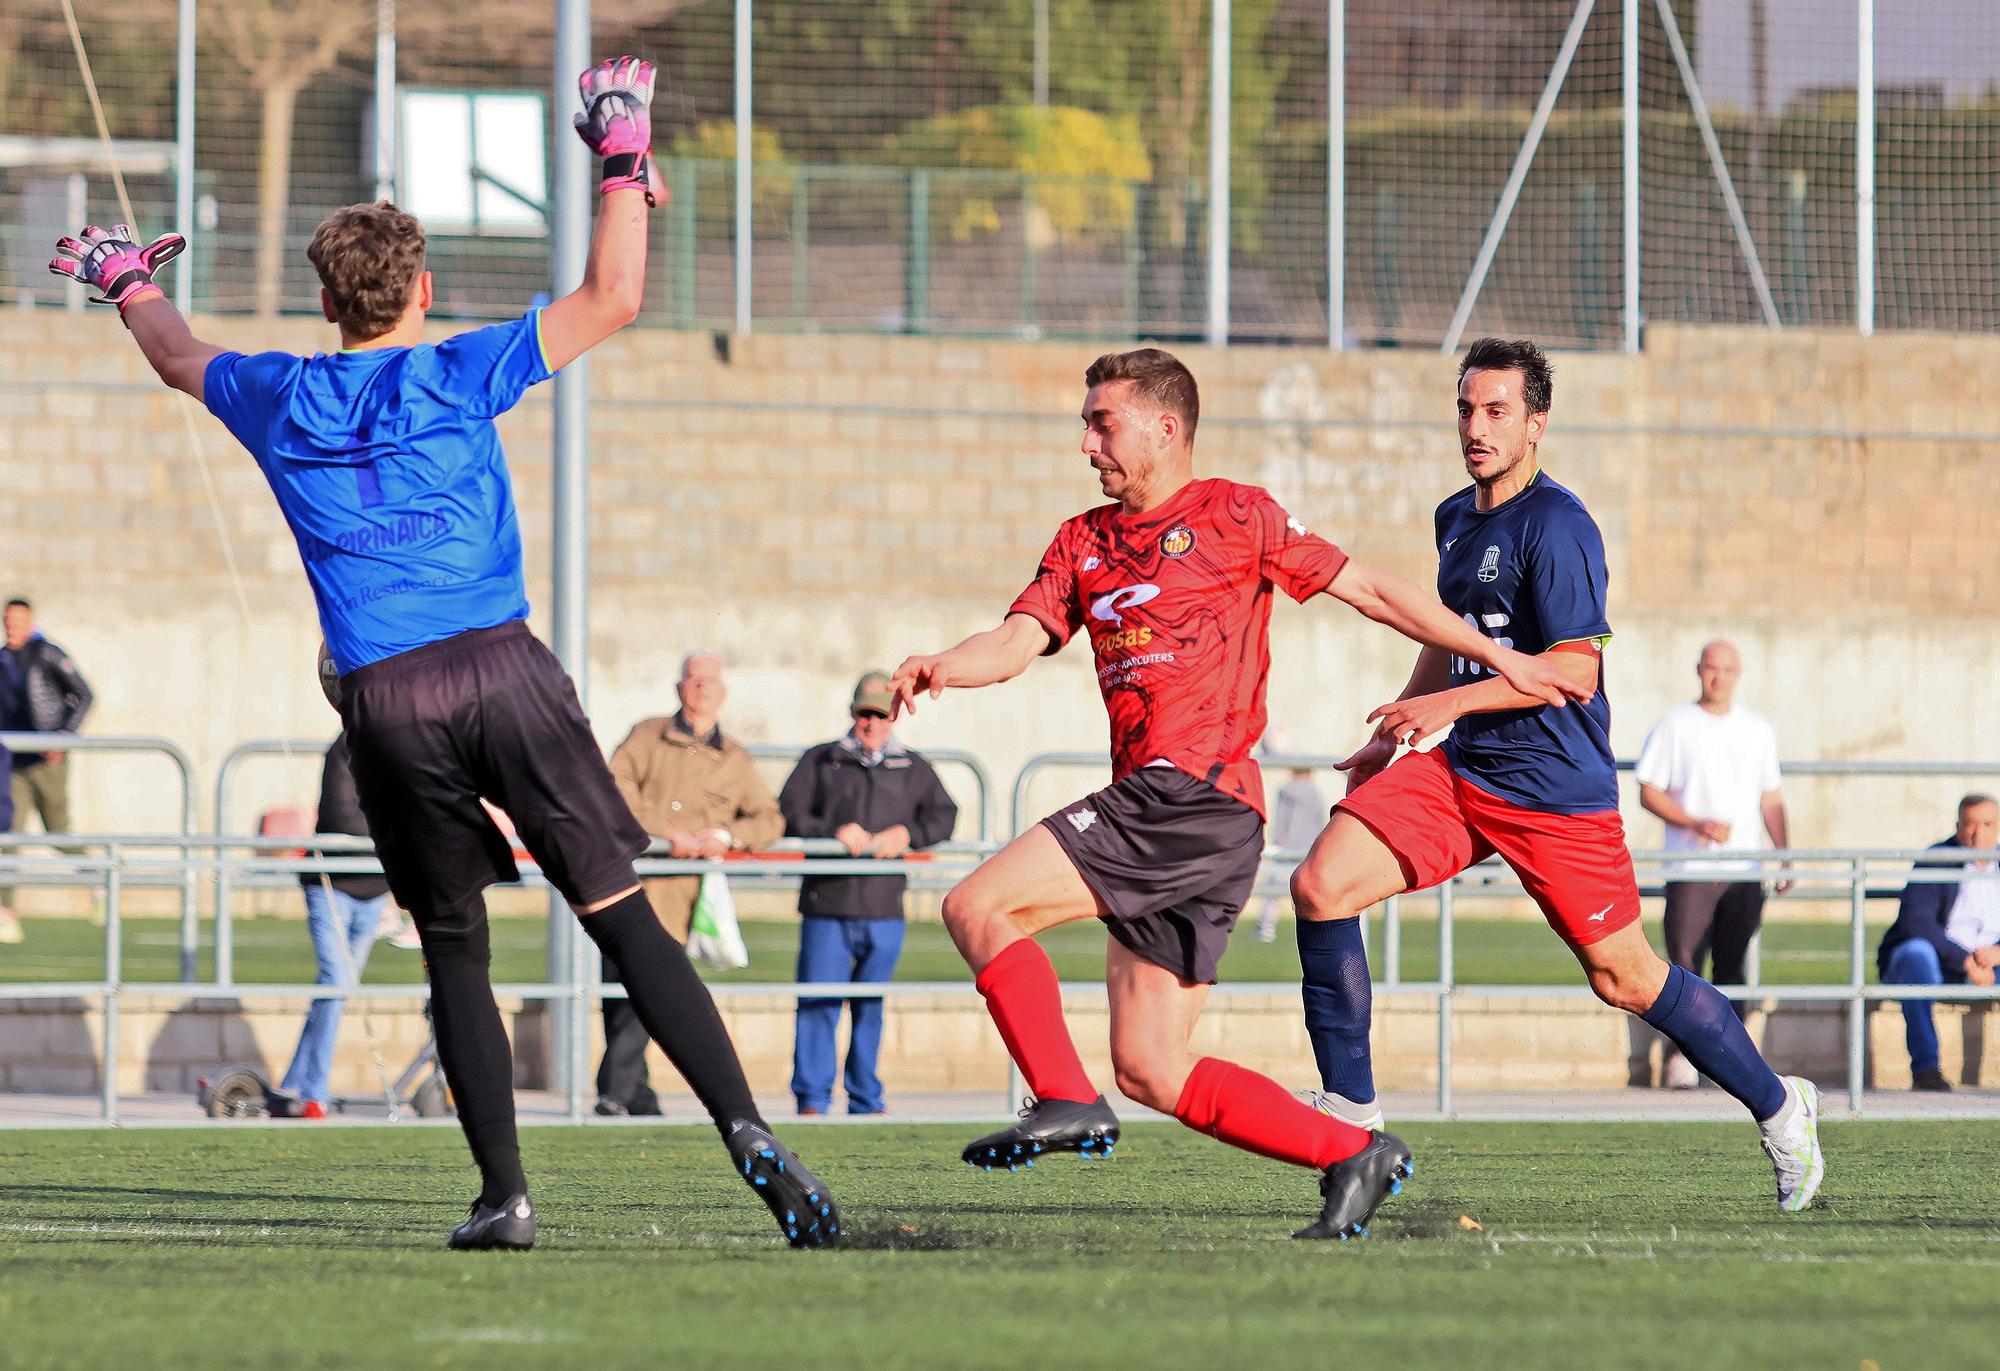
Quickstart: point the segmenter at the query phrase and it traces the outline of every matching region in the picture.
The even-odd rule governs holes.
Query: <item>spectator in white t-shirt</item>
[[[1736,647],[1720,639],[1704,646],[1697,665],[1701,696],[1668,712],[1649,733],[1635,769],[1643,808],[1665,822],[1667,850],[1709,853],[1750,853],[1789,846],[1775,732],[1765,719],[1734,702],[1742,664]],[[1761,923],[1765,891],[1753,860],[1721,857],[1676,862],[1666,876],[1665,940],[1669,961],[1699,975],[1712,954],[1714,983],[1739,985],[1744,979],[1748,948]],[[1697,1084],[1696,1072],[1679,1053],[1669,1049],[1662,1071],[1662,1085],[1687,1089]],[[1781,878],[1775,893],[1784,894],[1792,882]]]

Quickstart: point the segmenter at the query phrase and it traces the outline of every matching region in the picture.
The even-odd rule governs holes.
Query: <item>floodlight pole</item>
[[[195,184],[194,144],[196,61],[196,0],[179,0],[177,23],[175,206],[174,229],[184,238],[192,240]],[[174,294],[175,305],[184,315],[191,312],[194,270],[192,256],[175,271]]]
[[[1631,355],[1640,351],[1641,222],[1640,217],[1640,93],[1641,59],[1639,43],[1639,0],[1623,0],[1622,27],[1622,111],[1623,323],[1622,350]]]
[[[1858,51],[1855,178],[1856,188],[1856,324],[1862,337],[1873,334],[1875,326],[1876,259],[1875,74],[1874,0],[1858,0]]]
[[[1212,0],[1209,221],[1206,342],[1214,347],[1227,344],[1229,319],[1230,220],[1231,24],[1231,0]]]
[[[751,330],[753,307],[753,270],[754,240],[752,216],[752,152],[753,111],[752,40],[752,0],[735,0],[734,117],[736,136],[735,163],[735,332],[746,334]]]
[[[565,366],[553,380],[551,620],[551,646],[573,680],[580,701],[588,702],[588,492],[588,354]],[[593,204],[590,150],[568,130],[568,113],[578,105],[577,76],[591,65],[589,0],[557,0],[551,109],[556,122],[552,184],[548,200],[552,245],[551,298],[559,298],[580,286],[585,274]],[[576,1095],[575,1067],[586,1026],[577,1000],[552,1000],[551,1085]],[[549,904],[548,969],[550,982],[570,982],[583,963],[577,956],[576,922],[560,895],[552,891]]]
[[[375,198],[379,201],[393,199],[395,195],[396,165],[396,109],[395,105],[396,41],[396,17],[395,0],[377,0],[374,84],[375,150]]]
[[[1345,322],[1344,318],[1345,128],[1344,48],[1345,0],[1328,0],[1328,46],[1327,69],[1328,111],[1328,198],[1327,225],[1328,311],[1328,348],[1337,351],[1344,347]]]

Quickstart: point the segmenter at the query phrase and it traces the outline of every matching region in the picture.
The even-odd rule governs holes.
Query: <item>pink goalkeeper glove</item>
[[[162,293],[152,278],[155,268],[183,252],[187,240],[178,234],[165,234],[142,249],[132,240],[129,226],[120,224],[107,231],[94,225],[84,228],[82,240],[65,236],[59,239],[56,256],[49,264],[51,271],[87,284],[102,292],[96,303],[110,303],[122,309],[137,299]]]
[[[650,207],[666,199],[650,154],[651,138],[649,108],[655,85],[654,64],[630,57],[605,60],[578,77],[584,111],[573,119],[579,135],[603,160],[600,194],[626,187],[635,187],[643,191]]]

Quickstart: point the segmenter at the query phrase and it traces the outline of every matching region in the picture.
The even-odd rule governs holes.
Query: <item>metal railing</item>
[[[66,753],[155,755],[165,757],[177,770],[180,782],[180,828],[177,836],[186,837],[197,832],[197,789],[193,764],[188,752],[167,738],[145,735],[121,736],[31,732],[0,732],[0,747],[12,753],[62,752]],[[180,884],[181,960],[183,979],[194,980],[199,933],[195,874],[189,869]],[[74,846],[103,841],[84,834],[37,835],[40,842],[53,845]]]
[[[0,983],[0,1000],[82,999],[96,1002],[102,1021],[101,1118],[118,1119],[119,1007],[129,990],[201,1000],[236,1000],[254,995],[420,1002],[428,993],[424,985],[339,987],[308,984],[226,984],[218,982],[125,982],[121,953],[125,891],[141,887],[185,887],[202,874],[258,874],[296,879],[300,874],[380,871],[364,840],[329,837],[316,842],[325,855],[298,859],[272,855],[297,845],[295,839],[184,835],[93,839],[102,854],[63,853],[23,859],[17,850],[39,844],[39,835],[0,834],[0,869],[85,879],[101,889],[105,905],[104,976],[96,981]],[[2000,988],[1963,985],[1911,986],[1870,984],[1866,910],[1870,898],[1886,898],[1907,883],[1947,883],[1963,879],[1962,871],[1938,863],[1992,854],[1935,850],[1799,850],[1751,855],[1762,876],[1781,869],[1814,894],[1844,893],[1849,906],[1848,979],[1843,983],[1717,987],[1730,997],[1846,1004],[1848,1106],[1857,1114],[1864,1110],[1868,1006],[1876,1001],[1919,999],[1971,1003],[2000,999]],[[1454,1017],[1459,1000],[1472,997],[1588,999],[1586,984],[1483,984],[1458,981],[1456,955],[1458,903],[1467,897],[1519,894],[1519,885],[1505,869],[1462,876],[1418,897],[1436,900],[1438,973],[1432,981],[1385,981],[1383,989],[1435,998],[1437,1019],[1437,1113],[1452,1116]],[[896,868],[921,887],[938,888],[959,879],[991,848],[982,844],[953,844],[916,859],[894,861],[829,855],[831,843],[796,843],[776,861],[741,860],[723,864],[734,880],[783,884],[816,875],[884,874]],[[960,997],[977,1002],[975,985],[967,980],[944,982],[835,983],[739,982],[712,985],[716,997]],[[567,1004],[579,1017],[622,989],[598,986],[595,959],[581,957],[569,979],[496,985],[499,996]],[[569,1040],[564,1107],[572,1121],[586,1119],[587,1044],[579,1033]],[[643,875],[690,875],[717,869],[714,863],[647,856],[639,865]],[[1294,984],[1227,982],[1216,996],[1290,994]],[[1685,855],[1650,851],[1634,855],[1641,871],[1659,871]],[[1263,878],[1282,879],[1298,854],[1272,854]],[[1102,996],[1102,983],[1063,985],[1066,995]],[[523,882],[542,885],[539,871],[526,863]]]
[[[974,753],[960,749],[927,747],[916,751],[935,768],[959,767],[970,775],[975,792],[974,841],[994,841],[999,836],[992,831],[995,814],[992,801],[993,785],[990,774],[985,765]],[[768,744],[744,744],[754,760],[782,761],[795,764],[810,745]]]

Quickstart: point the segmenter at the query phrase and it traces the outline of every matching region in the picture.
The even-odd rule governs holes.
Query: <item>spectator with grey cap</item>
[[[928,761],[893,737],[892,700],[888,674],[872,670],[858,680],[850,704],[851,729],[841,738],[805,752],[778,797],[789,837],[835,839],[853,856],[891,860],[950,838],[958,810]],[[903,874],[805,877],[800,894],[801,931],[797,975],[799,982],[885,982],[892,979],[904,939]],[[801,1115],[825,1114],[831,1107],[841,999],[814,997],[799,1000],[792,1088]],[[850,1114],[882,1113],[885,1107],[877,1065],[884,1009],[880,998],[851,999],[852,1033],[843,1076]]]

